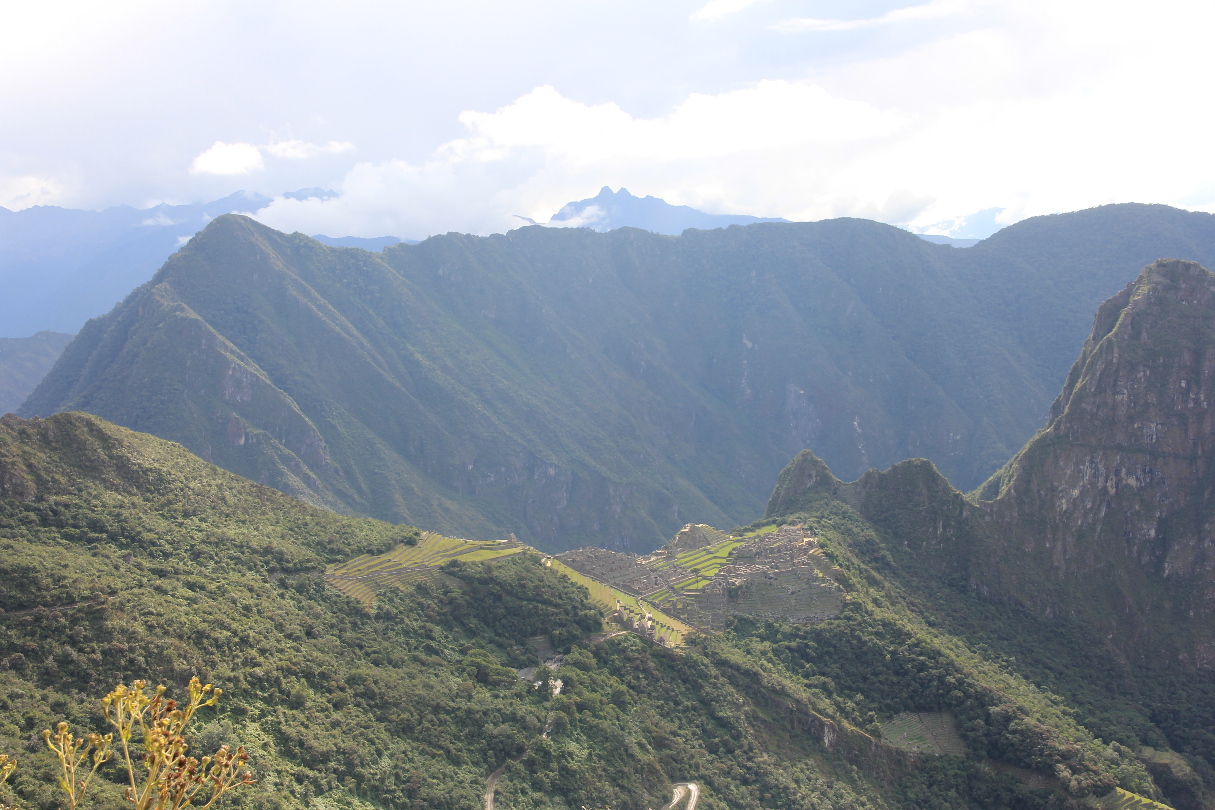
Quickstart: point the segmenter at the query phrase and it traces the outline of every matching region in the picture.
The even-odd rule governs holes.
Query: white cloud
[[[545,221],[560,206],[608,182],[644,190],[675,202],[762,212],[773,205],[774,198],[763,199],[764,182],[755,171],[774,164],[792,164],[785,181],[805,183],[827,156],[871,140],[889,137],[905,126],[904,117],[860,102],[837,98],[811,83],[765,80],[752,87],[716,95],[693,94],[662,118],[635,118],[615,104],[586,105],[566,98],[549,86],[540,87],[495,112],[465,112],[459,116],[469,136],[446,142],[421,165],[400,161],[359,164],[345,177],[338,200],[276,200],[258,216],[273,227],[323,232],[416,237],[453,229],[481,233],[506,230],[519,224],[513,216],[521,211]]]
[[[593,228],[604,220],[607,214],[599,205],[588,205],[576,215],[565,219],[555,221],[551,220],[546,224],[550,227],[565,228],[575,228],[586,227]]]
[[[610,185],[713,211],[812,218],[849,214],[946,229],[976,211],[1003,208],[1002,220],[1117,201],[1161,202],[1195,208],[1215,207],[1215,152],[1204,141],[1215,116],[1201,101],[1215,76],[1207,40],[1215,25],[1215,4],[1158,0],[1148,13],[1130,0],[862,0],[833,4],[714,0],[679,3],[572,4],[549,0],[502,4],[305,4],[267,36],[262,15],[237,4],[163,4],[118,0],[118,16],[89,12],[61,38],[57,17],[27,3],[12,31],[0,31],[0,106],[13,113],[0,120],[0,178],[0,203],[100,205],[147,200],[215,198],[241,187],[265,193],[315,186],[340,190],[338,200],[277,201],[263,214],[273,224],[314,232],[414,236],[450,230],[485,232],[512,227],[514,213],[544,221],[562,205]],[[200,74],[205,46],[228,35],[255,59],[216,62]],[[222,89],[249,78],[274,93],[233,95]],[[425,34],[406,50],[395,46],[406,23]],[[199,136],[232,138],[199,155]],[[314,44],[323,35],[330,56],[317,61]],[[164,127],[148,127],[143,116],[154,107]]]
[[[470,137],[447,143],[440,151],[452,159],[495,160],[514,148],[538,147],[571,163],[584,165],[615,159],[678,161],[717,157],[801,143],[844,142],[890,134],[903,124],[901,117],[860,102],[836,98],[813,84],[784,81],[761,81],[755,86],[718,95],[693,94],[662,118],[638,120],[613,103],[589,106],[564,98],[551,86],[539,87],[494,113],[464,112],[459,119],[472,131]]]
[[[0,177],[0,206],[12,210],[19,210],[38,205],[54,204],[64,192],[64,184],[53,177],[26,175],[11,177]]]
[[[284,159],[305,159],[317,157],[324,154],[340,154],[354,149],[354,144],[346,141],[330,141],[326,144],[320,145],[296,139],[274,141],[262,148],[273,157]]]
[[[218,175],[225,176],[242,175],[266,169],[264,155],[283,160],[306,160],[325,155],[340,154],[354,150],[354,144],[344,141],[330,141],[325,144],[316,144],[297,139],[272,140],[269,144],[256,145],[242,142],[228,143],[217,141],[209,148],[194,158],[190,170],[191,174]]]
[[[971,4],[961,0],[934,0],[927,4],[895,9],[877,17],[850,20],[807,18],[795,18],[784,20],[774,26],[776,30],[786,33],[811,32],[834,32],[849,31],[907,22],[937,19],[958,15],[965,12]]]
[[[264,161],[258,147],[248,143],[227,143],[217,140],[212,146],[194,158],[190,170],[192,174],[225,175],[223,176],[240,175],[264,169]]]
[[[694,21],[714,20],[743,10],[754,5],[762,0],[711,0],[691,15],[690,19]]]

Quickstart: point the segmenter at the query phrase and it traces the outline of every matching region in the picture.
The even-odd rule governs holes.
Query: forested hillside
[[[782,474],[768,507],[768,519],[801,519],[834,503],[846,503],[876,528],[884,546],[871,557],[880,576],[908,590],[941,627],[1067,700],[1091,732],[1139,752],[1173,805],[1186,808],[1210,807],[1215,778],[1215,642],[1211,608],[1215,584],[1209,538],[1213,519],[1210,457],[1215,428],[1209,410],[1212,364],[1215,360],[1215,275],[1193,262],[1160,260],[1099,308],[1090,336],[1053,407],[1047,424],[1000,472],[969,497],[961,494],[926,460],[910,460],[843,484],[810,452],[801,453]]]
[[[793,626],[738,619],[722,634],[693,636],[682,649],[667,649],[627,634],[596,641],[600,615],[579,588],[529,554],[448,567],[430,580],[380,592],[371,610],[322,583],[323,564],[417,539],[410,528],[323,512],[211,467],[174,445],[76,413],[46,420],[6,419],[0,429],[0,682],[0,746],[21,759],[13,789],[30,806],[52,808],[51,761],[37,734],[60,716],[88,729],[101,723],[93,700],[116,682],[145,676],[180,689],[193,673],[226,689],[221,708],[198,725],[198,749],[239,742],[249,747],[259,784],[236,796],[241,807],[479,807],[488,776],[504,765],[495,804],[504,808],[655,807],[678,781],[697,783],[703,808],[919,807],[1046,808],[1123,789],[1154,798],[1160,789],[1127,746],[1096,739],[1066,702],[1024,679],[1016,667],[940,624],[945,617],[889,576],[884,539],[840,501],[829,498],[797,518],[819,538],[849,595],[835,620]],[[514,670],[538,663],[529,641],[538,635],[569,650],[556,674],[561,694],[521,679]],[[916,754],[905,729],[927,722],[951,755]],[[103,807],[122,806],[111,783],[102,787]]]

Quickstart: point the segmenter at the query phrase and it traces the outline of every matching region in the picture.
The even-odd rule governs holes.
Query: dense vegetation
[[[706,653],[667,651],[629,636],[573,649],[558,675],[566,682],[560,696],[521,680],[511,667],[537,664],[524,639],[547,633],[553,645],[568,649],[601,622],[582,589],[525,554],[499,562],[452,564],[432,583],[381,593],[372,612],[331,589],[314,576],[325,563],[411,539],[412,529],[322,512],[211,467],[178,447],[77,414],[0,425],[0,745],[21,759],[12,790],[28,807],[54,807],[53,764],[38,733],[63,716],[80,728],[101,728],[95,699],[116,682],[148,677],[181,687],[195,673],[227,690],[221,713],[199,716],[198,749],[239,741],[249,747],[259,783],[232,800],[248,807],[396,807],[465,808],[479,805],[489,772],[508,764],[499,807],[654,806],[673,780],[692,778],[705,782],[704,807],[859,807],[882,803],[877,794],[862,800],[866,778],[843,767],[811,739],[795,738],[789,751],[766,752],[759,741],[785,725],[756,713],[753,696],[728,682]],[[98,792],[102,807],[121,807],[117,787],[109,781]]]
[[[0,427],[0,747],[22,760],[12,788],[31,807],[53,807],[52,764],[38,734],[60,716],[83,728],[101,728],[94,699],[115,683],[144,676],[181,686],[195,673],[227,690],[219,714],[199,717],[198,748],[239,741],[249,747],[259,783],[232,801],[248,807],[478,807],[488,774],[503,767],[497,806],[509,808],[652,807],[664,801],[672,781],[697,781],[705,808],[1047,808],[1119,785],[1151,797],[1157,787],[1125,746],[1096,740],[1072,708],[981,653],[973,640],[945,630],[890,577],[891,558],[879,533],[841,502],[825,499],[806,516],[851,594],[840,617],[813,627],[739,621],[723,636],[694,636],[686,647],[671,651],[629,635],[593,643],[602,616],[579,587],[526,553],[487,563],[449,563],[433,581],[380,593],[372,611],[323,584],[316,575],[326,563],[413,539],[414,529],[322,512],[211,467],[178,447],[80,414],[63,414],[47,420],[6,420]],[[875,739],[877,722],[903,710],[956,713],[971,757],[912,759]],[[534,686],[513,670],[539,663],[527,639],[546,635],[554,648],[568,650],[561,668]],[[103,807],[120,807],[118,788],[110,781],[99,791]]]
[[[841,484],[813,454],[803,453],[782,473],[764,522],[806,521],[855,591],[840,618],[805,627],[736,624],[734,631],[747,653],[778,661],[828,696],[834,695],[841,713],[864,728],[896,712],[951,712],[971,753],[1057,777],[1073,793],[1102,793],[1112,784],[1148,797],[1162,795],[1172,806],[1194,810],[1208,806],[1215,781],[1214,715],[1215,676],[1171,655],[1143,656],[1091,625],[1084,610],[1043,614],[1032,597],[1022,603],[975,586],[985,571],[972,560],[992,538],[980,506],[966,501],[927,461],[907,461],[884,472],[870,472],[855,484]],[[1037,571],[1035,561],[1022,558],[1019,571]],[[1178,634],[1178,629],[1163,623],[1156,632]]]
[[[1099,302],[1122,287],[1145,263],[1164,255],[1215,261],[1215,217],[1156,206],[1126,205],[1027,220],[966,251],[932,244],[895,228],[861,220],[760,224],[665,237],[629,228],[610,232],[529,228],[486,238],[452,234],[375,253],[326,247],[301,235],[283,235],[238,217],[220,217],[111,314],[88,325],[23,409],[25,416],[76,408],[179,442],[210,461],[319,505],[490,540],[509,533],[549,551],[592,543],[649,551],[689,520],[722,526],[751,521],[787,458],[810,446],[846,479],[911,456],[930,457],[962,489],[979,484],[1037,429],[1079,348]]]

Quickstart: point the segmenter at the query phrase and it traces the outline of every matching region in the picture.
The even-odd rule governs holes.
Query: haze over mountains
[[[190,205],[160,205],[144,210],[122,205],[97,212],[40,205],[15,212],[0,208],[0,282],[6,293],[0,297],[0,337],[26,337],[42,330],[76,333],[87,319],[104,314],[136,287],[145,282],[168,257],[214,217],[231,212],[252,212],[268,203],[270,198],[240,192],[210,203]]]
[[[32,390],[44,377],[74,335],[44,331],[27,338],[0,338],[0,411],[7,413],[16,410]]]
[[[13,212],[0,207],[0,284],[6,292],[0,299],[0,336],[20,338],[45,330],[75,333],[87,319],[104,314],[133,289],[146,282],[172,253],[217,216],[234,212],[253,213],[271,203],[271,197],[239,191],[225,198],[201,204],[161,205],[143,209],[121,206],[95,211],[40,205]],[[377,250],[403,240],[396,237],[363,238],[315,236],[326,243]],[[285,197],[301,199],[333,197],[335,192],[315,188],[286,193]]]
[[[324,506],[484,538],[512,533],[547,550],[594,544],[643,550],[659,543],[687,521],[733,526],[757,513],[777,472],[797,451],[810,446],[845,479],[911,457],[929,457],[962,490],[979,485],[1039,428],[1100,303],[1161,254],[1215,260],[1214,218],[1160,206],[1121,205],[1027,220],[965,251],[926,242],[902,230],[863,220],[762,224],[665,236],[624,228],[609,233],[529,227],[489,238],[449,235],[373,253],[327,248],[301,235],[283,235],[241,217],[221,217],[168,262],[153,280],[109,315],[90,323],[19,412],[27,416],[77,408],[178,442],[226,468]]]
[[[239,191],[223,199],[201,204],[177,205],[161,204],[144,210],[122,205],[99,212],[42,205],[13,212],[0,207],[0,282],[6,293],[0,301],[0,337],[26,337],[45,330],[75,333],[87,319],[102,314],[154,274],[164,260],[215,217],[227,213],[254,213],[271,203],[271,197]],[[588,227],[601,232],[628,226],[673,235],[689,228],[704,229],[778,220],[742,215],[712,215],[684,206],[671,205],[653,197],[636,198],[623,188],[614,193],[606,186],[596,197],[567,204],[547,224],[558,227]],[[393,236],[364,237],[316,234],[312,237],[330,246],[357,247],[377,251],[394,244],[417,241]],[[287,199],[327,199],[337,196],[336,192],[318,187],[282,194]],[[924,235],[927,240],[966,247],[978,241]]]
[[[652,196],[636,197],[623,188],[615,192],[605,185],[595,197],[569,203],[564,206],[545,224],[560,227],[585,227],[602,233],[622,227],[634,227],[665,235],[677,235],[690,228],[702,230],[763,222],[788,222],[780,218],[767,218],[745,215],[719,215],[702,212],[688,206],[672,205]]]

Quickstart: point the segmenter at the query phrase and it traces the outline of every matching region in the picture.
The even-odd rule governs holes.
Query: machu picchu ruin
[[[812,533],[800,525],[787,525],[736,537],[708,526],[688,524],[664,548],[644,557],[603,549],[589,548],[566,552],[556,557],[563,565],[595,582],[635,599],[643,599],[669,616],[701,629],[719,628],[733,615],[798,623],[818,622],[838,614],[844,603],[844,594]]]

